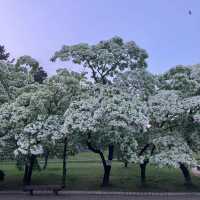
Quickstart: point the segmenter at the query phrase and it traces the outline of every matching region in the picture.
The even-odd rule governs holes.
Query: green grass
[[[69,161],[100,161],[99,155],[91,152],[82,152],[84,153],[80,153],[73,156],[69,156]],[[104,153],[107,154],[107,153],[108,152]]]
[[[143,188],[140,183],[139,169],[138,165],[129,165],[128,168],[124,168],[123,163],[115,161],[113,163],[111,175],[110,180],[111,185],[107,188],[101,188],[100,185],[102,179],[103,171],[102,166],[97,155],[89,153],[82,153],[74,157],[70,157],[67,165],[68,169],[67,174],[67,190],[98,190],[121,191],[148,191],[157,192],[164,191],[179,192],[200,191],[200,178],[192,177],[194,187],[188,188],[183,185],[184,181],[182,175],[179,170],[171,168],[158,168],[154,166],[148,166],[147,171],[147,185]],[[51,160],[48,165],[47,169],[41,172],[37,171],[33,171],[33,175],[32,184],[60,184],[61,180],[62,168],[62,164],[60,160]],[[19,171],[12,162],[2,162],[0,165],[0,169],[4,170],[6,174],[5,181],[2,183],[0,183],[0,189],[22,189],[22,183],[23,171]],[[81,161],[86,160],[86,163]]]

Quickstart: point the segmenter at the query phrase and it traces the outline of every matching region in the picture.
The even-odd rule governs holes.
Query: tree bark
[[[38,159],[35,159],[35,161],[34,165],[35,169],[38,169],[36,170],[41,171],[41,169]]]
[[[26,185],[30,185],[31,184],[32,174],[34,163],[36,159],[36,155],[34,155],[32,154],[29,159],[29,164],[30,165],[26,165],[25,170],[25,183]],[[28,168],[26,167],[28,166]]]
[[[141,183],[143,186],[146,182],[146,167],[149,162],[149,159],[147,159],[143,161],[145,162],[141,164],[140,165],[141,179]],[[155,149],[155,145],[153,144],[146,144],[141,151],[140,150],[139,156],[142,156],[148,148],[152,146],[151,153],[152,156]]]
[[[143,186],[146,182],[146,167],[149,162],[149,160],[145,160],[144,163],[140,164],[141,178],[141,183]]]
[[[124,163],[124,167],[127,168],[128,166],[128,162],[126,160]]]
[[[45,156],[44,154],[45,158],[45,162],[43,167],[43,171],[44,170],[47,168],[49,155],[49,151],[47,149],[45,152]]]
[[[192,182],[189,170],[187,168],[183,163],[179,163],[180,167],[180,169],[184,177],[185,181],[185,185],[189,185],[187,186],[192,185]]]
[[[62,183],[62,187],[65,188],[66,186],[66,179],[67,169],[66,165],[67,153],[67,138],[65,138],[64,142],[63,157],[63,168]]]
[[[150,145],[151,144],[146,144],[141,150],[139,154],[140,157],[146,150],[147,150]]]
[[[88,141],[87,143],[88,149],[92,150],[91,151],[100,155],[101,159],[104,169],[104,174],[102,184],[103,187],[105,187],[109,185],[110,174],[111,170],[111,164],[113,157],[114,147],[113,145],[109,145],[109,149],[108,160],[107,162],[104,156],[104,155],[101,150],[97,149],[96,149],[90,144],[92,143]],[[90,140],[90,135],[89,138]]]
[[[109,148],[108,161],[107,161],[105,166],[104,167],[104,174],[103,179],[102,186],[105,187],[109,185],[110,179],[111,165],[112,167],[111,163],[113,158],[114,147],[113,145],[109,145]]]
[[[26,185],[27,183],[27,178],[29,167],[29,166],[26,162],[24,171],[23,184]]]

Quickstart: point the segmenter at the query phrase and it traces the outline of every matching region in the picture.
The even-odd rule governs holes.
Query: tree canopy
[[[8,60],[8,59],[10,55],[10,53],[7,53],[5,47],[2,45],[0,45],[0,61],[4,60],[4,61]]]
[[[90,45],[86,43],[82,43],[75,45],[70,46],[65,44],[60,50],[56,52],[51,59],[51,61],[56,61],[58,58],[62,61],[68,61],[73,60],[71,61],[77,64],[81,64],[84,67],[90,70],[91,74],[91,78],[96,82],[106,84],[114,75],[120,71],[124,71],[126,69],[146,68],[147,66],[146,62],[146,58],[148,58],[148,55],[145,50],[138,47],[136,43],[133,41],[128,42],[124,42],[122,38],[116,36],[108,40],[104,40],[94,45]]]
[[[145,182],[145,170],[148,163],[161,167],[166,166],[180,168],[187,182],[191,181],[188,168],[196,166],[197,162],[195,154],[200,152],[200,77],[200,65],[186,66],[175,66],[163,74],[155,75],[148,71],[146,61],[148,54],[133,41],[125,42],[118,36],[92,45],[82,43],[75,45],[66,45],[56,52],[51,60],[71,61],[90,70],[92,80],[83,74],[63,69],[58,69],[55,75],[48,76],[37,60],[27,55],[19,57],[15,62],[7,62],[8,55],[2,50],[4,57],[0,62],[0,156],[13,157],[18,161],[22,160],[24,167],[24,182],[30,184],[30,180],[34,163],[39,155],[48,157],[46,153],[51,153],[55,156],[62,155],[63,163],[63,185],[65,185],[67,154],[74,154],[79,151],[81,147],[98,154],[101,159],[104,172],[102,184],[105,186],[109,184],[109,180],[113,159],[117,153],[120,160],[127,163],[135,163],[140,165],[142,183]],[[55,146],[60,146],[61,150],[57,150]],[[106,158],[105,152],[108,152],[108,158]]]

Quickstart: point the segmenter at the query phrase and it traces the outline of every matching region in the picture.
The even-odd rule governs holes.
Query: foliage
[[[107,151],[109,146],[112,145],[122,161],[143,164],[149,162],[157,166],[179,167],[180,164],[190,168],[197,164],[194,155],[200,151],[200,65],[186,66],[177,66],[160,75],[154,75],[147,71],[146,66],[147,53],[133,42],[125,42],[119,37],[114,37],[108,40],[102,41],[95,45],[81,44],[69,46],[63,46],[61,50],[56,52],[50,60],[72,61],[90,70],[93,81],[86,79],[84,75],[63,69],[57,70],[56,74],[48,77],[38,61],[31,57],[26,55],[19,58],[16,63],[5,61],[10,54],[5,54],[3,61],[0,61],[0,157],[16,159],[19,165],[25,162],[30,155],[40,156],[47,150],[54,156],[61,156],[61,148],[66,147],[68,154],[75,154],[78,150],[86,147],[90,143],[101,152]]]
[[[134,137],[141,132],[146,131],[149,126],[146,107],[142,103],[139,99],[135,98],[134,100],[126,93],[124,93],[117,89],[117,88],[100,85],[94,89],[93,96],[88,97],[79,101],[73,102],[67,110],[65,114],[65,122],[63,127],[63,131],[67,136],[69,138],[74,137],[74,133],[79,134],[79,138],[83,138],[82,141],[87,141],[88,137],[91,136],[90,140],[92,140],[93,144],[97,147],[106,148],[110,144],[118,146],[124,155],[128,159],[136,163],[136,154],[137,143]]]
[[[1,104],[12,101],[19,95],[21,94],[26,87],[30,84],[31,84],[29,75],[25,69],[21,67],[17,67],[13,64],[1,61],[0,64],[0,92],[1,90],[0,97],[0,104]]]
[[[69,46],[65,45],[58,51],[54,55],[51,59],[51,61],[56,61],[58,58],[62,61],[67,61],[72,60],[74,63],[83,65],[83,66],[91,71],[91,78],[95,80],[95,82],[100,83],[106,84],[110,78],[120,71],[124,71],[125,69],[146,68],[146,62],[145,60],[148,56],[146,51],[137,46],[135,42],[132,41],[128,42],[124,42],[122,38],[118,37],[114,37],[110,39],[102,41],[95,45],[90,45],[85,43],[81,43],[76,45]]]
[[[150,157],[150,162],[159,165],[160,167],[165,166],[169,166],[173,167],[178,168],[180,163],[183,163],[187,165],[188,166],[194,166],[197,164],[195,159],[193,155],[193,153],[191,149],[181,136],[174,133],[172,134],[170,133],[169,135],[163,136],[159,138],[154,139],[153,142],[156,147],[156,149],[153,156]]]
[[[5,47],[2,45],[0,45],[0,61],[4,60],[5,62],[7,60],[10,55],[10,53],[6,53]]]
[[[199,93],[200,89],[200,84],[199,80],[198,75],[200,72],[200,66],[197,65],[193,66],[184,66],[180,65],[170,69],[169,71],[160,76],[161,85],[160,85],[162,89],[169,90],[176,90],[181,91],[183,96],[191,96],[196,95]]]
[[[26,55],[22,56],[17,59],[16,66],[19,67],[23,67],[21,66],[28,67],[29,67],[30,73],[33,73],[37,71],[39,67],[39,62],[30,56]]]
[[[39,67],[37,71],[34,73],[33,78],[34,76],[34,81],[40,83],[38,84],[42,84],[45,79],[46,79],[48,75],[47,74],[42,67]]]
[[[122,73],[118,73],[114,79],[113,81],[115,86],[120,88],[130,94],[134,97],[135,96],[139,97],[143,100],[147,100],[149,96],[155,94],[158,87],[157,85],[159,84],[155,76],[150,73],[145,69],[142,69],[138,68],[140,69],[129,70]]]

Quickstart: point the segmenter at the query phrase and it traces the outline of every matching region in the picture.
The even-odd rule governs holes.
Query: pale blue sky
[[[64,44],[75,44],[81,42],[95,43],[100,40],[107,39],[116,35],[120,36],[126,40],[134,40],[138,45],[147,50],[149,57],[148,62],[150,72],[160,73],[177,64],[193,64],[200,63],[200,0],[0,0],[0,44],[4,44],[13,57],[17,57],[26,54],[30,55],[39,60],[42,66],[51,74],[59,67],[69,66],[71,64],[61,63],[50,63],[49,59],[53,54],[57,50]],[[192,15],[187,14],[190,9],[192,10]]]

